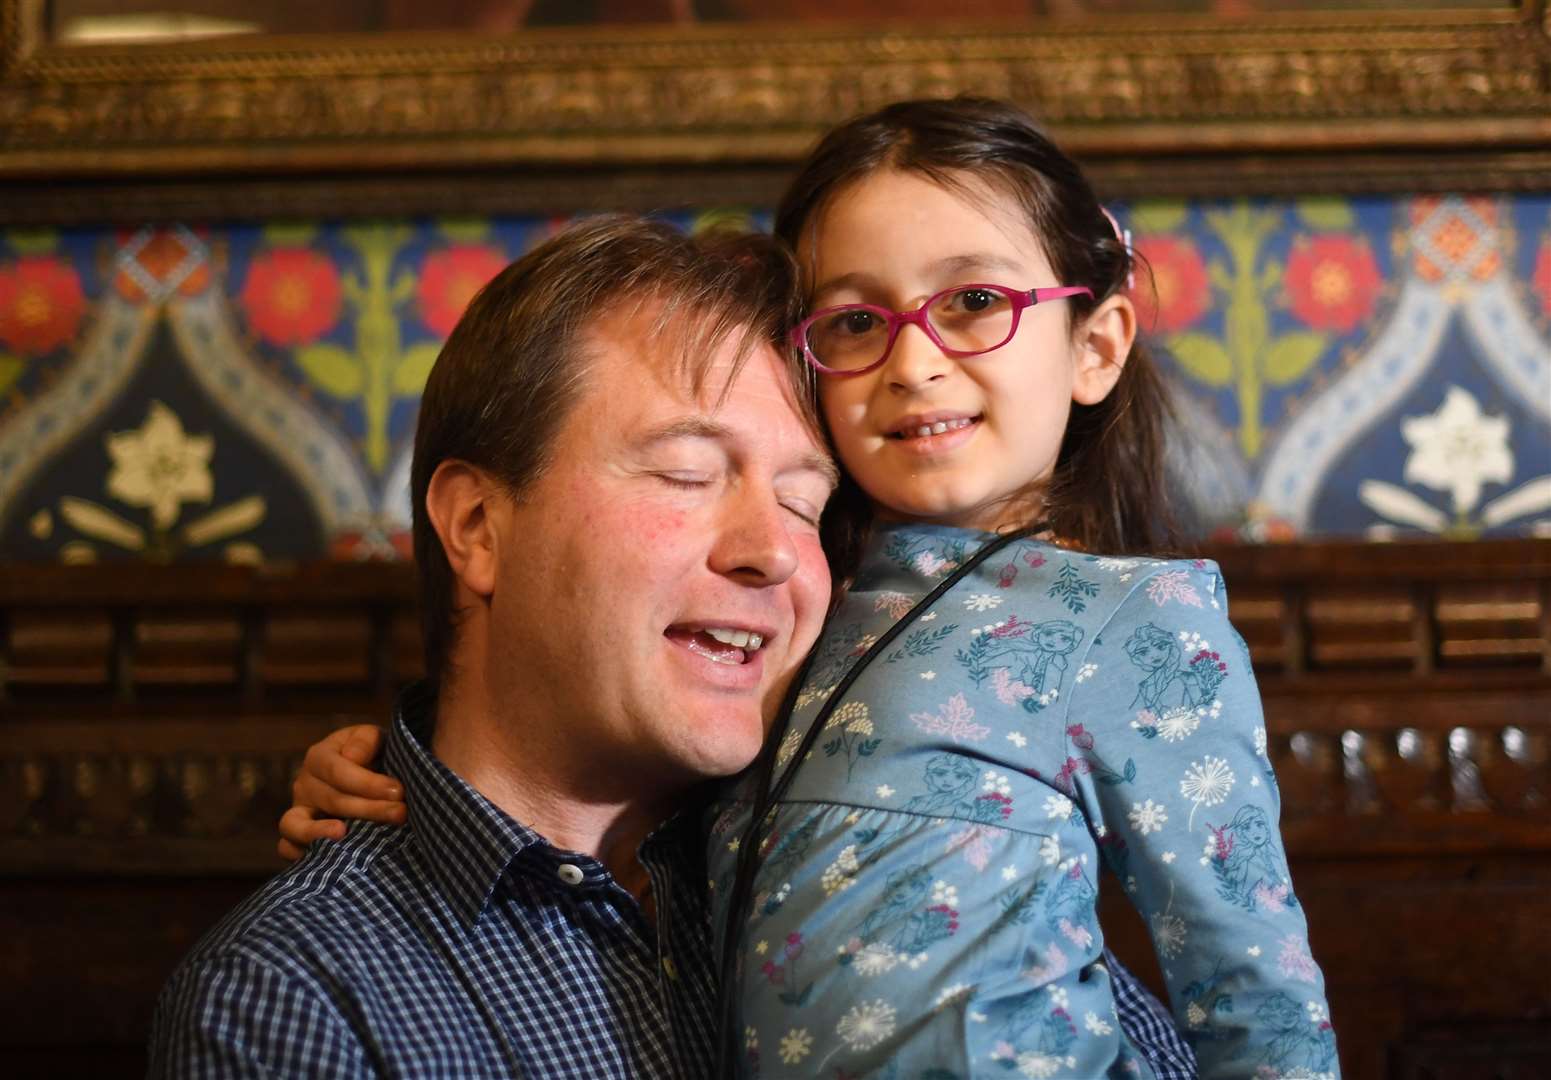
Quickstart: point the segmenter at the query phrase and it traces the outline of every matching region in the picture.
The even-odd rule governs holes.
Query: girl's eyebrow
[[[952,256],[939,260],[928,267],[928,273],[947,275],[960,273],[972,270],[977,271],[987,270],[994,271],[1020,271],[1024,269],[1021,261],[1002,255],[990,253],[967,253]]]
[[[941,278],[975,272],[1027,272],[1022,262],[1008,256],[986,252],[972,252],[949,256],[927,265],[924,272],[926,276]],[[848,287],[865,288],[879,286],[878,276],[870,272],[857,270],[826,280],[815,287],[814,296]],[[1022,287],[1022,282],[1012,282],[1013,287]]]

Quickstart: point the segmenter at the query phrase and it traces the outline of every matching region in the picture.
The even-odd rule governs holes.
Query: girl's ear
[[[1137,319],[1134,307],[1128,297],[1118,294],[1110,297],[1098,306],[1078,330],[1074,342],[1077,352],[1072,394],[1073,402],[1085,405],[1094,405],[1104,400],[1116,384],[1130,353],[1136,335]]]

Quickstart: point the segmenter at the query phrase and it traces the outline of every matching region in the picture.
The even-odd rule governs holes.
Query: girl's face
[[[1174,647],[1172,641],[1160,641],[1150,638],[1139,644],[1131,654],[1134,662],[1143,668],[1150,671],[1158,669],[1165,665],[1171,651]]]
[[[1104,302],[1082,326],[1071,326],[1067,301],[1048,302],[1023,310],[1015,338],[994,352],[956,360],[945,355],[916,326],[903,326],[886,361],[872,372],[850,377],[819,376],[820,401],[840,459],[871,500],[879,517],[984,529],[1027,524],[1039,513],[1039,499],[1027,489],[1051,476],[1073,402],[1098,403],[1114,387],[1136,326],[1129,301],[1118,297]],[[1018,289],[1087,283],[1058,281],[1015,201],[977,184],[958,194],[910,172],[877,171],[839,192],[802,238],[798,255],[813,277],[812,309],[863,302],[901,311],[914,309],[935,292],[965,283],[996,284]]]

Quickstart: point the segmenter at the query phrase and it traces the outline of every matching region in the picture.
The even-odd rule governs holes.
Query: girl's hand
[[[319,839],[344,839],[346,829],[345,819],[363,819],[401,826],[407,818],[401,785],[392,778],[364,767],[376,757],[383,731],[372,725],[354,725],[333,732],[308,749],[301,769],[293,783],[293,806],[280,818],[278,853],[289,862],[300,859],[309,845]]]

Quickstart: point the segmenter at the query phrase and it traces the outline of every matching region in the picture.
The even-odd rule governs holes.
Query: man
[[[361,824],[267,885],[199,945],[165,990],[153,1032],[152,1073],[175,1075],[487,1075],[696,1078],[711,1072],[715,991],[695,793],[704,781],[737,773],[753,759],[783,690],[819,633],[830,590],[816,523],[836,479],[794,361],[772,347],[789,315],[789,265],[760,239],[699,243],[661,225],[608,217],[570,229],[507,269],[475,300],[447,343],[423,396],[411,483],[431,679],[402,698],[387,737],[384,767],[404,784],[408,827]]]

